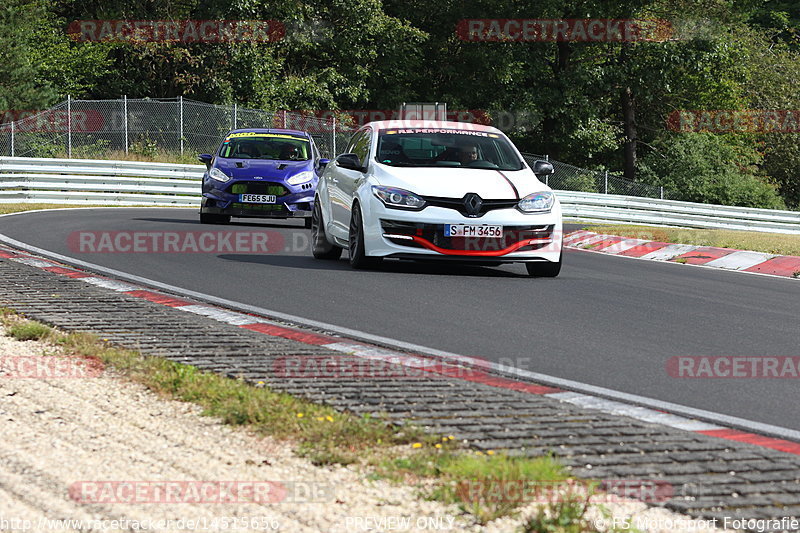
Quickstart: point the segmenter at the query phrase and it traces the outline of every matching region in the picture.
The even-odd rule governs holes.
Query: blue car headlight
[[[208,173],[209,177],[213,179],[222,182],[226,182],[232,178],[217,168],[212,168]]]
[[[426,205],[425,200],[411,192],[400,188],[380,186],[372,186],[372,191],[374,195],[384,203],[387,207],[412,210],[422,210]]]
[[[517,208],[524,213],[538,213],[549,212],[552,208],[555,201],[555,197],[552,192],[547,191],[543,191],[528,195],[518,202]]]
[[[313,171],[305,171],[298,173],[291,177],[287,179],[287,183],[293,185],[298,185],[312,180],[314,176]]]

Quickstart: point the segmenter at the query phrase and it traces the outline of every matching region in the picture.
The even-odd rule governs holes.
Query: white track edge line
[[[379,343],[470,364],[474,358],[393,339],[327,323],[237,302],[174,286],[80,260],[36,247],[0,234],[0,241],[68,264],[76,265],[177,294],[187,296],[219,305],[335,332],[346,336]],[[538,383],[598,396],[629,403],[733,428],[764,434],[771,436],[800,442],[800,431],[682,405],[543,374],[494,363],[488,363],[492,370],[518,377],[529,379]],[[488,362],[478,360],[478,364],[486,366]]]

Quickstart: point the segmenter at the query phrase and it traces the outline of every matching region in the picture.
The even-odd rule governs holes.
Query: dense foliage
[[[457,110],[504,110],[517,119],[505,127],[523,149],[586,168],[623,169],[626,177],[675,189],[690,200],[774,207],[800,207],[800,133],[689,133],[669,130],[666,119],[676,110],[765,109],[800,110],[800,3],[793,0],[540,0],[296,0],[289,2],[238,0],[234,2],[187,0],[130,2],[119,0],[10,0],[0,7],[0,109],[44,108],[69,94],[81,98],[158,97],[185,96],[212,103],[237,103],[267,109],[396,109],[402,101],[442,101]],[[472,42],[459,39],[455,31],[458,20],[479,18],[600,19],[654,18],[670,21],[673,31],[667,39],[651,42]],[[202,19],[282,21],[286,37],[274,42],[178,43],[73,42],[65,30],[72,20],[161,20]]]

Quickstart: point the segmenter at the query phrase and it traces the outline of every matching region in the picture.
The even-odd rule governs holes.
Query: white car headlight
[[[394,208],[414,210],[420,210],[424,208],[426,204],[425,200],[411,192],[400,188],[380,186],[372,186],[372,193],[383,202],[387,207]]]
[[[517,206],[519,210],[525,213],[536,213],[549,212],[552,208],[555,201],[555,197],[552,192],[547,191],[543,191],[528,195],[520,201]]]
[[[305,171],[298,173],[286,180],[288,184],[294,185],[298,185],[312,180],[314,176],[312,171]]]
[[[222,182],[226,182],[232,178],[217,168],[212,168],[208,173],[209,177],[216,180]]]

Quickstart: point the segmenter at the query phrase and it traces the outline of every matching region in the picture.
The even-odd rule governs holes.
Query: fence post
[[[11,144],[10,149],[11,147],[11,154],[10,152],[11,157],[15,157],[15,124],[13,120],[11,123]]]
[[[286,129],[286,110],[281,110],[281,124],[282,129]]]
[[[71,122],[71,97],[68,93],[67,98],[67,152],[68,158],[71,158],[72,131]]]
[[[184,115],[183,100],[183,96],[179,96],[179,130],[180,152],[182,156],[184,152]]]
[[[238,114],[238,110],[237,103],[234,103],[233,110],[233,128],[231,129],[237,129]]]
[[[127,97],[128,96],[124,95],[123,100],[123,111],[124,133],[124,149],[126,154],[128,154],[129,150],[128,114]]]
[[[332,157],[336,156],[336,118],[335,114],[332,118]]]
[[[663,186],[660,186],[660,199],[664,200],[664,190]]]
[[[604,194],[608,194],[608,171],[606,170],[604,174]]]
[[[549,188],[549,175],[546,175],[545,178],[545,186],[546,184]],[[549,154],[545,154],[545,161],[548,161],[549,163]]]

